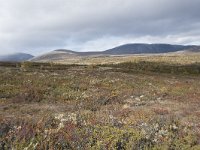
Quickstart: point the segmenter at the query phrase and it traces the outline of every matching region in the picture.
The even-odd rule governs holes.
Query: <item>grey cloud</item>
[[[200,14],[199,12],[200,0],[127,0],[73,0],[20,0],[16,1],[10,0],[0,0],[0,53],[13,52],[18,51],[29,52],[35,54],[50,50],[56,48],[66,48],[80,51],[97,50],[102,50],[126,43],[131,42],[143,42],[156,43],[158,42],[182,44],[189,44],[193,43],[200,44]]]

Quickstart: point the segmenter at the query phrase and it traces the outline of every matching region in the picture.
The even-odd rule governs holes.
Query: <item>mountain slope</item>
[[[30,59],[34,57],[35,56],[25,53],[14,53],[16,54],[4,55],[0,56],[0,61],[9,61],[16,62],[25,61]]]
[[[200,50],[200,46],[189,46],[179,45],[161,44],[125,44],[127,45],[123,45],[107,50],[103,51],[85,52],[78,52],[70,50],[62,49],[55,50],[37,57],[35,57],[30,61],[46,61],[44,62],[53,61],[66,60],[83,58],[85,57],[89,57],[98,56],[96,57],[103,56],[118,55],[135,54],[149,54],[162,53],[181,52],[186,52],[188,53],[193,52],[197,52]]]
[[[104,51],[105,54],[119,55],[124,54],[141,54],[150,53],[148,54],[155,53],[163,53],[174,52],[182,50],[191,48],[192,46],[175,45],[165,44],[128,44],[120,46]]]
[[[69,50],[61,49],[57,49],[59,50],[55,50],[45,54],[32,58],[31,61],[53,61],[65,59],[72,57],[74,57],[78,56],[77,52],[76,52]]]

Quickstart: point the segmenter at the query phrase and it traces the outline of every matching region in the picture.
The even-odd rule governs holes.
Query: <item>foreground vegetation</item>
[[[130,149],[139,150],[154,149],[187,150],[192,149],[196,150],[200,149],[200,65],[194,62],[185,65],[156,62],[149,63],[142,61],[140,62],[130,62],[117,64],[97,65],[65,65],[50,63],[33,63],[29,62],[19,63],[0,63],[0,149],[15,149],[19,150],[46,149],[106,149],[115,149],[119,150]]]

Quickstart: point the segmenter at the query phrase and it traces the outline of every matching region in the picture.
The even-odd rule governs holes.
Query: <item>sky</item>
[[[19,52],[23,52],[37,55],[48,52],[52,50],[62,48],[77,51],[100,51],[124,44],[129,43],[163,43],[188,45],[193,44],[200,45],[200,0],[0,0],[0,55],[5,54]]]

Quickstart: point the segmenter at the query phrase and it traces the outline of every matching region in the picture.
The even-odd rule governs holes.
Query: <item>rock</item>
[[[143,98],[144,96],[145,95],[141,95],[140,98]]]
[[[124,106],[123,104],[123,109],[131,108],[130,107],[130,105],[126,104]]]

